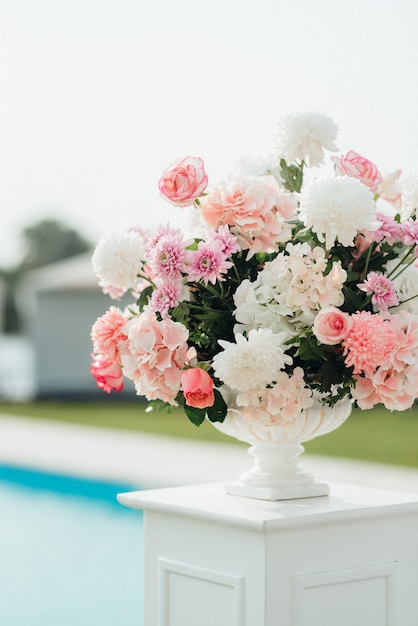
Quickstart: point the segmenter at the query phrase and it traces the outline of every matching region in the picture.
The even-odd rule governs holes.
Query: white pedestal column
[[[127,493],[119,495],[119,501],[126,506],[144,510],[145,546],[145,626],[418,626],[418,497],[411,495],[337,485],[331,485],[331,496],[279,502],[262,501],[226,494],[222,485],[215,484]]]

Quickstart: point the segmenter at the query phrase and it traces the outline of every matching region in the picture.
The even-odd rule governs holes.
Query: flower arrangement
[[[182,405],[188,418],[197,426],[205,419],[222,422],[229,408],[238,409],[245,420],[290,428],[297,415],[317,402],[331,406],[348,397],[363,410],[380,403],[392,411],[410,409],[418,395],[418,220],[418,179],[402,175],[400,170],[383,176],[375,164],[352,150],[341,156],[326,157],[326,152],[336,152],[337,125],[326,115],[309,113],[284,117],[278,131],[272,153],[268,160],[243,164],[247,170],[210,189],[203,159],[189,156],[174,163],[163,173],[158,185],[160,194],[183,214],[183,228],[161,225],[154,233],[138,228],[104,237],[93,252],[92,264],[104,292],[117,300],[130,291],[134,303],[123,310],[113,305],[92,327],[93,357],[91,372],[104,392],[121,391],[125,377],[132,381],[138,395],[145,396],[151,404]],[[330,174],[321,170],[328,160]]]

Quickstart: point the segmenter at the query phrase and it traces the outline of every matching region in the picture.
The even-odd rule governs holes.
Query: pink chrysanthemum
[[[198,281],[202,280],[206,285],[210,281],[213,285],[217,280],[221,281],[225,280],[223,276],[232,265],[223,253],[219,244],[212,241],[207,242],[201,241],[198,245],[198,250],[190,252],[189,263],[187,270],[189,281]]]
[[[190,242],[185,240],[180,230],[171,228],[167,226],[159,228],[154,236],[149,239],[145,247],[145,254],[152,274],[162,280],[167,279],[179,278],[185,270],[185,265],[188,253],[186,249]]]
[[[350,331],[342,343],[344,350],[345,362],[348,367],[353,367],[353,374],[359,374],[363,372],[368,376],[371,376],[378,366],[383,365],[387,362],[396,343],[396,334],[389,321],[377,314],[373,314],[369,312],[364,311],[352,315],[352,325]]]
[[[360,290],[372,295],[371,301],[374,307],[382,311],[387,311],[390,306],[398,306],[399,302],[393,282],[385,276],[376,272],[369,272],[365,281],[357,285]]]
[[[379,211],[376,214],[376,218],[380,225],[377,229],[369,233],[371,240],[378,243],[385,239],[391,246],[396,241],[401,240],[402,232],[400,224],[391,216]]]
[[[173,308],[178,305],[183,283],[177,282],[171,282],[169,283],[162,283],[155,288],[150,299],[150,307],[152,311],[159,312],[162,318],[165,319],[168,315],[169,308]]]
[[[206,240],[207,242],[212,241],[217,242],[219,245],[223,254],[227,257],[229,257],[240,250],[240,247],[237,241],[237,237],[233,235],[230,231],[228,226],[224,225],[219,227],[217,232],[213,233],[210,233]]]
[[[124,331],[124,326],[127,320],[120,310],[112,305],[106,313],[97,319],[92,328],[91,336],[94,352],[113,362],[120,362],[120,356],[119,351],[121,342],[126,341],[127,337]]]

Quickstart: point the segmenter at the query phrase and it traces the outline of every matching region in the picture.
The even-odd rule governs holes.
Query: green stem
[[[400,260],[398,264],[392,270],[388,275],[388,278],[391,278],[392,275],[396,273],[399,268],[408,257],[412,251],[413,251],[416,246],[416,244],[412,244],[405,254],[404,255]],[[398,277],[403,270],[404,271],[405,267],[404,270],[403,268],[397,275]],[[407,265],[408,267],[415,259],[415,258]]]
[[[377,244],[373,244],[369,246],[365,263],[364,269],[364,273],[363,274],[365,278],[367,276],[368,268],[372,254],[373,250],[374,252],[375,246]]]

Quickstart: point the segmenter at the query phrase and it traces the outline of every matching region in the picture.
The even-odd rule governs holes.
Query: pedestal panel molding
[[[244,606],[245,580],[244,576],[222,571],[214,570],[196,565],[160,557],[159,561],[160,571],[160,626],[203,626],[207,625],[226,626],[244,626]],[[199,601],[200,594],[205,598],[204,602]]]
[[[292,626],[328,626],[336,623],[342,626],[356,624],[356,626],[395,626],[394,586],[395,582],[396,562],[374,564],[355,568],[326,571],[294,576],[292,580],[293,608],[293,614]],[[347,612],[343,612],[345,603]]]

